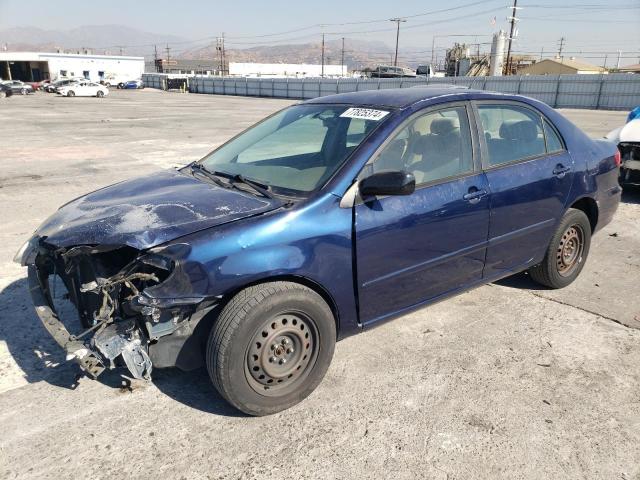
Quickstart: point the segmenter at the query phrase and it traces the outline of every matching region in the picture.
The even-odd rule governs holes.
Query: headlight
[[[17,263],[23,266],[33,263],[37,254],[39,243],[39,237],[33,236],[26,242],[22,245],[16,254],[13,260]]]

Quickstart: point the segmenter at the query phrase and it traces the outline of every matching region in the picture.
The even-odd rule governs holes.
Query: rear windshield
[[[277,193],[299,195],[311,192],[322,186],[336,171],[371,132],[389,116],[387,110],[330,105],[296,105],[281,111],[252,127],[202,159],[201,163],[209,170],[234,175],[239,174],[248,179],[270,186]]]

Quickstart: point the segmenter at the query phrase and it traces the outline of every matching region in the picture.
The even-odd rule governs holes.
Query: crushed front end
[[[128,246],[99,246],[83,245],[66,248],[55,247],[38,237],[34,237],[20,251],[16,260],[28,267],[29,287],[36,311],[44,326],[66,353],[67,359],[76,361],[89,376],[96,378],[106,369],[124,365],[135,379],[150,379],[155,357],[159,366],[180,366],[179,356],[188,369],[193,368],[195,352],[184,354],[183,349],[193,334],[200,321],[215,305],[215,299],[158,297],[154,292],[168,293],[173,289],[167,283],[183,290],[185,279],[180,264],[171,253],[189,248],[183,244],[173,245],[165,256],[160,247],[144,252]],[[78,317],[77,332],[71,333],[60,318],[54,306],[52,282],[63,282],[66,292],[64,298],[74,305]]]

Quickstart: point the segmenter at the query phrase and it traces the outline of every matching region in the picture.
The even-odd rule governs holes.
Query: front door
[[[420,113],[408,120],[364,169],[359,178],[384,170],[404,170],[413,173],[416,179],[416,191],[411,195],[363,199],[355,208],[355,241],[360,317],[361,323],[370,323],[480,280],[484,265],[489,219],[489,191],[486,178],[474,160],[474,144],[468,108],[464,103]]]
[[[509,275],[541,260],[564,210],[573,180],[573,160],[566,150],[558,133],[539,112],[518,102],[501,103],[491,102],[477,102],[477,116],[483,138],[483,164],[491,191],[491,217],[485,274],[487,278]]]

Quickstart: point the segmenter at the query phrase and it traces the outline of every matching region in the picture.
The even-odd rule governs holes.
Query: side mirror
[[[411,195],[415,190],[415,178],[413,174],[403,171],[389,171],[376,173],[360,181],[359,186],[360,195],[364,197],[368,196],[389,195]]]

